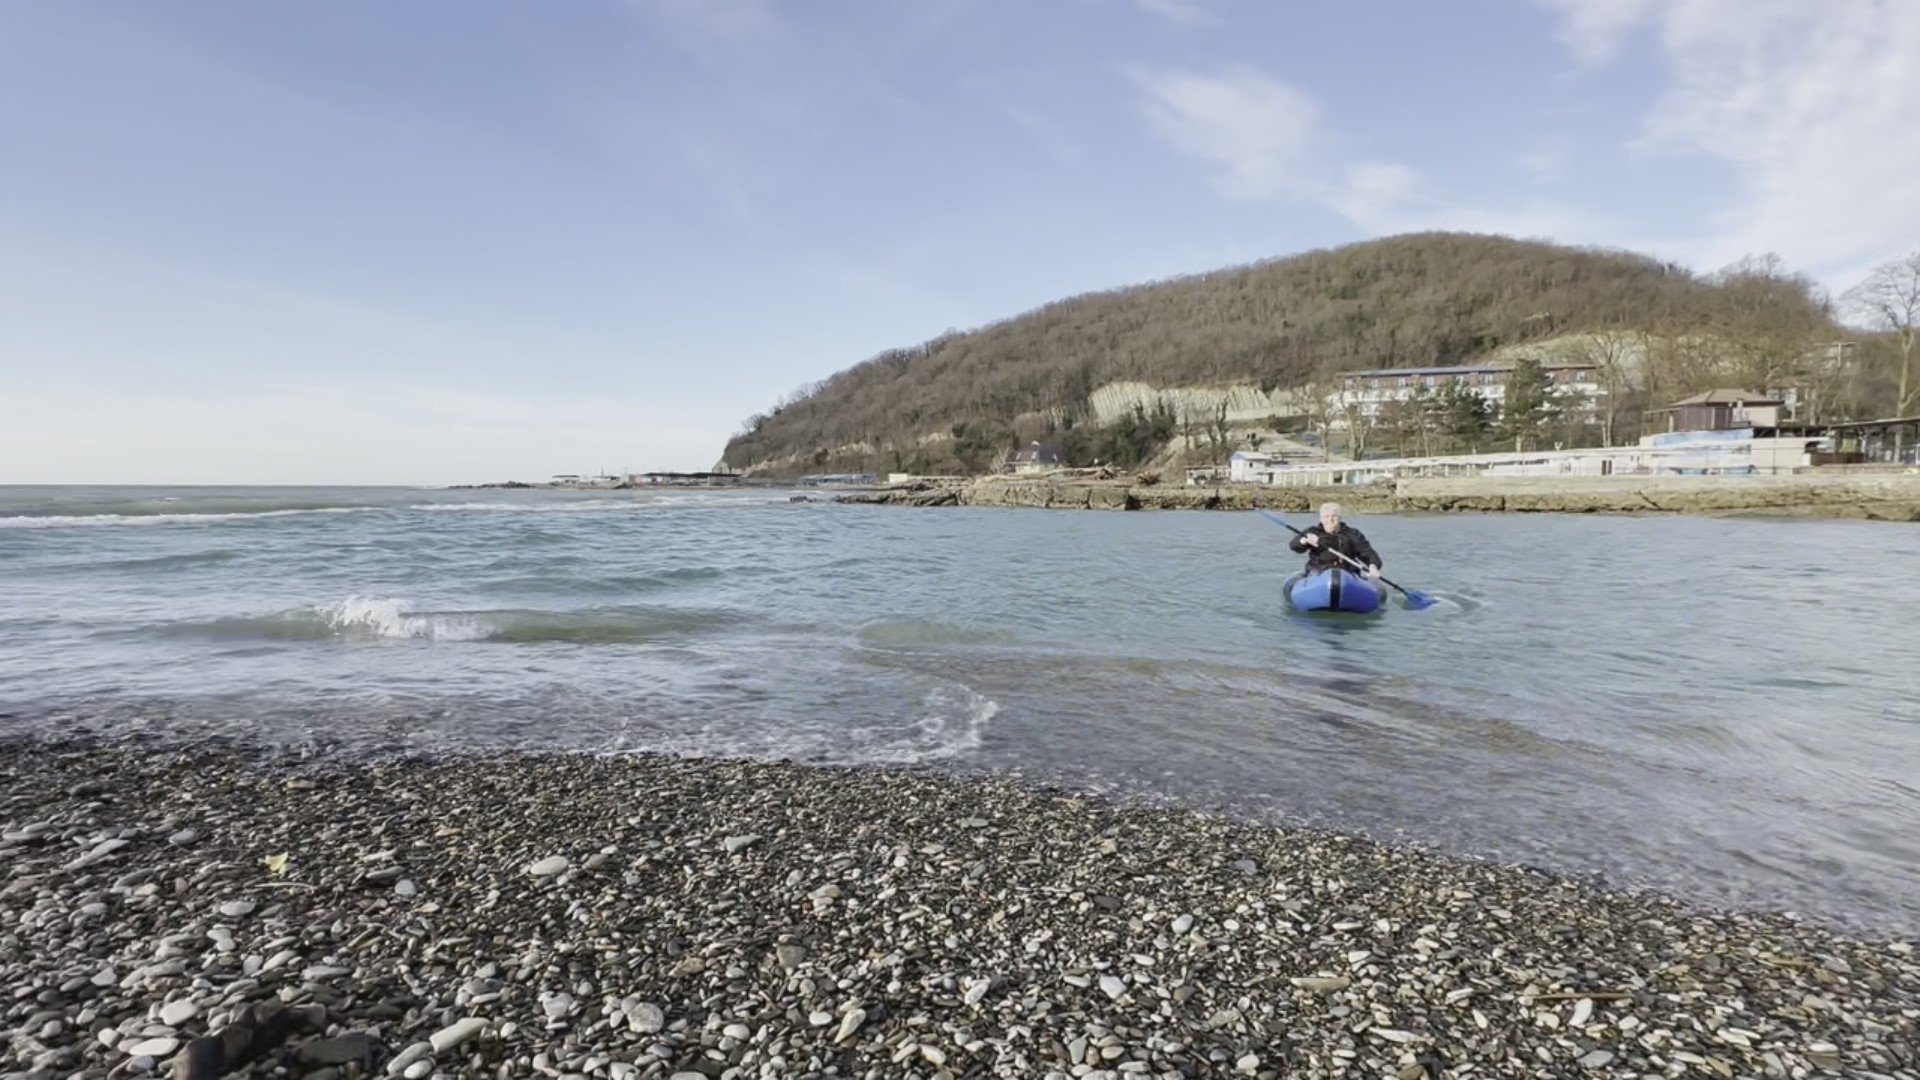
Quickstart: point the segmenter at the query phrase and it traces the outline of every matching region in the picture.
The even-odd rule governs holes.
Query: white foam
[[[128,526],[152,526],[178,524],[197,524],[323,514],[360,513],[387,508],[375,507],[328,507],[241,512],[20,516],[0,516],[0,528],[36,529],[41,528]]]
[[[329,627],[347,636],[368,636],[380,639],[423,639],[441,641],[471,641],[483,639],[492,629],[469,616],[419,615],[406,613],[402,601],[389,598],[351,596],[344,600],[315,609]]]
[[[998,703],[966,686],[957,684],[952,687],[939,687],[928,692],[923,699],[926,710],[913,724],[913,734],[905,739],[873,747],[857,755],[860,760],[904,764],[953,758],[981,748],[986,728],[1001,709]]]

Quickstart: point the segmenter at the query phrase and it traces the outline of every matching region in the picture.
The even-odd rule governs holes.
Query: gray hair
[[[1339,503],[1333,502],[1326,502],[1321,505],[1319,509],[1320,513],[1325,514],[1330,513],[1336,516],[1344,517],[1343,509]]]

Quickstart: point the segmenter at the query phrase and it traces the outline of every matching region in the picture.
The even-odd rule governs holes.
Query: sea
[[[1529,865],[1715,909],[1783,912],[1856,934],[1910,936],[1920,931],[1920,533],[1908,525],[1839,520],[1610,515],[1355,515],[1397,584],[1432,596],[1433,606],[1350,617],[1288,610],[1279,584],[1302,564],[1283,528],[1258,514],[842,505],[818,490],[0,487],[0,729],[13,753],[31,753],[32,737],[99,732],[180,744],[215,738],[315,754],[487,753],[514,750],[640,751],[1011,775],[1133,804],[1182,807]]]

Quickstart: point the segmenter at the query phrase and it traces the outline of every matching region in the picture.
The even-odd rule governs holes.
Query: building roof
[[[1781,405],[1785,403],[1774,397],[1758,392],[1723,388],[1706,391],[1675,402],[1668,406],[1669,409],[1697,405]]]
[[[1461,366],[1412,367],[1406,368],[1372,369],[1349,372],[1344,375],[1348,378],[1362,378],[1408,376],[1434,376],[1480,374],[1492,374],[1507,371],[1508,367],[1492,365],[1466,365]]]
[[[1920,415],[1905,417],[1895,417],[1858,421],[1853,421],[1813,425],[1819,428],[1829,430],[1886,428],[1898,426],[1920,425]]]
[[[1361,378],[1415,376],[1456,376],[1474,374],[1501,374],[1511,372],[1514,366],[1513,362],[1497,362],[1488,364],[1369,369],[1344,373],[1344,378]],[[1578,361],[1539,359],[1538,363],[1543,370],[1578,369],[1594,369],[1594,364]]]

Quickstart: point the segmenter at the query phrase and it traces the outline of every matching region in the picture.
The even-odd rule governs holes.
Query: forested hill
[[[1742,322],[1791,323],[1807,338],[1838,331],[1806,280],[1763,271],[1706,278],[1646,256],[1473,234],[1431,233],[1405,235],[1061,300],[999,323],[886,352],[854,365],[749,419],[723,452],[727,468],[774,473],[818,471],[977,471],[1025,440],[1088,421],[1090,393],[1106,384],[1129,380],[1160,388],[1247,385],[1267,390],[1301,386],[1337,372],[1370,368],[1464,363],[1500,348],[1587,330],[1664,327],[1711,333]]]

